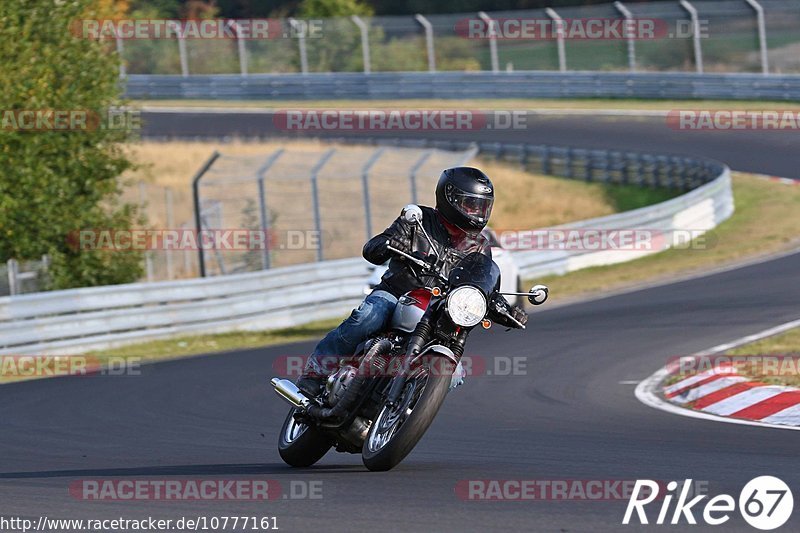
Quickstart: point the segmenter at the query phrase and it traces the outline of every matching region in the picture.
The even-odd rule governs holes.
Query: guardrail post
[[[312,169],[310,177],[312,197],[312,201],[315,229],[317,233],[317,252],[316,250],[317,261],[324,261],[321,220],[319,203],[318,182],[318,174],[326,163],[337,151],[334,147],[325,152]]]
[[[763,6],[755,0],[745,0],[756,12],[759,38],[760,55],[762,68],[762,72],[765,76],[769,74],[768,59],[768,53],[766,35],[765,16]]]
[[[385,148],[378,148],[367,161],[362,169],[361,175],[365,218],[365,225],[367,240],[371,239],[374,236],[372,232],[371,207],[370,205],[369,182],[369,173],[371,169],[385,151]]]
[[[431,72],[436,72],[436,66],[433,27],[426,17],[420,14],[416,14],[414,17],[417,22],[424,28],[426,40],[426,44],[428,64],[428,70]]]
[[[234,21],[230,21],[236,34],[237,44],[237,48],[240,66],[240,73],[245,78],[248,74],[248,65],[246,53],[246,42],[243,37],[240,25]]]
[[[259,202],[260,226],[264,240],[264,247],[261,254],[263,269],[270,269],[270,262],[271,240],[269,234],[269,222],[266,203],[265,178],[268,171],[285,151],[282,147],[269,156],[261,167],[257,170],[257,178]]]
[[[427,150],[415,161],[409,171],[409,178],[411,193],[411,204],[418,204],[417,179],[417,173],[422,166],[431,156],[433,152],[432,150]]]
[[[544,10],[555,24],[556,30],[557,45],[559,64],[559,70],[564,73],[567,69],[564,38],[565,24],[563,20],[556,11],[549,7]]]
[[[351,19],[360,30],[362,46],[362,52],[364,68],[363,70],[365,74],[370,74],[371,70],[369,41],[368,38],[368,28],[365,22],[357,15],[352,15]]]
[[[176,33],[178,44],[182,77],[188,77],[189,73],[188,65],[188,61],[184,35],[179,23],[170,20],[170,25],[172,26]]]
[[[301,73],[304,74],[308,74],[308,62],[305,35],[305,26],[301,28],[297,20],[293,18],[289,18],[288,20],[293,29],[297,32],[298,38],[298,46],[300,59]]]
[[[701,43],[701,37],[699,17],[697,11],[691,3],[687,0],[680,0],[680,4],[689,14],[692,22],[693,32],[693,43],[695,60],[697,73],[702,74],[704,70]]]
[[[629,68],[631,72],[636,72],[635,39],[635,22],[632,13],[619,1],[615,1],[614,6],[623,16],[625,19],[625,27]]]
[[[487,25],[487,34],[489,41],[491,64],[493,73],[499,72],[499,64],[496,35],[496,30],[494,22],[488,14],[481,10],[478,15]]]
[[[221,154],[216,149],[195,175],[192,180],[193,197],[195,221],[195,226],[197,234],[195,239],[199,242],[201,237],[202,227],[202,216],[200,202],[199,184],[200,180],[211,167]],[[206,277],[206,273],[204,251],[202,246],[198,246],[198,260],[200,277]]]

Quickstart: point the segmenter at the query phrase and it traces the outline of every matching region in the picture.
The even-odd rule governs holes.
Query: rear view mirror
[[[405,220],[410,223],[416,223],[422,221],[423,215],[422,211],[420,207],[414,204],[408,204],[403,210],[402,215]]]
[[[549,294],[549,290],[547,286],[543,285],[535,285],[530,289],[528,299],[529,302],[534,305],[540,305],[544,303],[548,298]]]

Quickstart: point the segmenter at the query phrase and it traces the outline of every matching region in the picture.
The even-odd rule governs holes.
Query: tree
[[[111,18],[117,14],[111,2],[35,0],[0,2],[0,53],[4,68],[0,69],[0,108],[3,120],[0,139],[0,261],[33,259],[49,253],[51,260],[51,288],[58,288],[119,283],[135,280],[141,275],[141,253],[81,250],[70,237],[82,229],[121,230],[139,222],[135,207],[121,203],[118,176],[132,165],[123,154],[122,145],[130,136],[130,122],[117,120],[117,126],[107,125],[108,112],[120,104],[119,63],[111,42],[88,39],[76,34],[76,21]],[[46,117],[48,113],[65,113],[79,120],[63,130],[44,122],[35,129],[23,128],[18,120],[27,111]]]

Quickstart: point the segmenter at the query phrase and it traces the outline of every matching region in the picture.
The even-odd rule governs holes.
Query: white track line
[[[651,407],[674,414],[689,417],[735,424],[765,427],[788,430],[800,430],[800,426],[790,426],[769,422],[731,418],[684,408],[662,399],[658,393],[660,385],[670,374],[670,369],[664,367],[639,383],[635,390],[635,396],[640,402]],[[727,343],[721,344],[709,349],[696,353],[692,357],[712,355],[718,353],[765,338],[776,335],[800,326],[800,319],[776,326],[755,334],[746,336]],[[777,420],[773,414],[770,418]]]

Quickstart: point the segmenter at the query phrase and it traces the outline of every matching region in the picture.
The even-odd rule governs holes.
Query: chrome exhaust
[[[286,379],[272,378],[271,383],[276,393],[285,400],[295,407],[301,409],[307,409],[313,402],[300,391],[296,385],[289,380]]]

